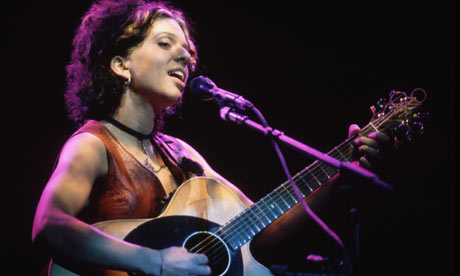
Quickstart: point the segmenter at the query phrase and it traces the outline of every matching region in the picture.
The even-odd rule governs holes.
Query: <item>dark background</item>
[[[295,1],[253,3],[249,1],[181,1],[175,2],[194,23],[200,61],[198,73],[209,77],[220,87],[243,95],[259,108],[272,126],[301,141],[322,151],[327,151],[345,139],[350,122],[365,126],[370,118],[369,107],[392,90],[410,91],[420,86],[429,93],[423,109],[431,114],[425,134],[399,150],[387,149],[377,169],[378,175],[397,189],[393,194],[376,193],[364,194],[361,199],[361,275],[454,275],[455,132],[456,13],[455,1],[328,1],[323,4]],[[4,216],[2,258],[19,270],[18,275],[36,275],[46,262],[47,256],[32,247],[30,240],[34,211],[60,148],[75,128],[67,119],[63,101],[65,73],[64,68],[68,60],[73,33],[90,1],[39,1],[29,4],[16,3],[3,10],[4,26],[2,49],[4,63],[2,68],[3,108],[4,170],[2,210]],[[167,120],[166,131],[183,139],[195,147],[219,173],[237,185],[253,200],[257,200],[286,180],[270,143],[263,136],[219,120],[217,106],[185,97],[181,119],[175,117]],[[334,244],[317,230],[315,242],[324,245],[319,251],[309,252],[307,234],[296,235],[289,245],[300,245],[288,252],[280,252],[279,264],[290,264],[291,271],[300,270],[306,254],[334,252]],[[310,164],[311,160],[282,146],[292,173]]]

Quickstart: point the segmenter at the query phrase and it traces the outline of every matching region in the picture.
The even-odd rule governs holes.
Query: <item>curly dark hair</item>
[[[73,42],[73,49],[70,61],[66,67],[67,77],[67,86],[65,94],[66,104],[70,119],[81,125],[88,119],[100,120],[112,115],[120,103],[121,97],[126,88],[124,79],[114,74],[110,68],[111,59],[118,55],[126,58],[132,49],[144,40],[150,27],[156,18],[172,18],[179,24],[185,34],[192,57],[188,65],[191,72],[195,69],[197,58],[196,46],[190,36],[190,27],[182,12],[172,7],[169,3],[160,1],[150,2],[142,0],[98,0],[93,3],[82,19],[81,23],[77,29]],[[158,116],[157,121],[162,120],[162,116]]]

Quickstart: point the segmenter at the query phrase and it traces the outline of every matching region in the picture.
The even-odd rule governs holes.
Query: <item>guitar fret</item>
[[[295,183],[297,184],[298,188],[299,191],[303,198],[306,196],[303,192],[302,190],[302,186],[301,183],[297,183],[299,184]],[[300,178],[301,181],[308,186],[307,182],[306,184],[305,182],[303,178],[304,177],[301,177],[299,173],[296,176],[296,178]]]
[[[283,214],[284,214],[284,210],[282,210],[279,204],[275,203],[272,204],[281,212],[279,212],[279,216]]]
[[[285,210],[283,210],[283,214],[284,212],[285,211],[291,207],[286,201],[279,193],[278,196],[280,199],[281,197],[282,202],[286,205],[287,209]]]
[[[269,219],[270,223],[279,217],[279,215],[278,215],[273,211],[274,207],[272,204],[268,204],[264,201],[261,202],[267,207],[270,212],[271,216],[272,214],[272,219]],[[268,213],[267,216],[268,218]]]
[[[278,204],[274,203],[271,203],[270,205],[272,209],[272,210],[276,210],[276,209],[280,211],[281,212],[277,215],[278,217],[284,213],[281,209]]]
[[[268,209],[271,212],[264,211],[260,206],[255,204],[256,208],[258,208],[261,214],[263,214],[263,216],[266,220],[266,224],[268,225],[269,224],[275,219],[276,219],[276,217],[273,212],[272,213],[270,209]],[[271,220],[270,215],[274,215],[274,219],[273,217]],[[264,209],[266,210],[267,208],[266,204]]]
[[[302,182],[305,183],[306,187],[307,186],[311,193],[312,191],[313,193],[313,190],[308,183],[309,182],[305,182],[307,181],[303,178],[301,178]]]
[[[250,235],[248,231],[244,231],[243,233],[245,234],[243,242],[245,243],[245,242],[250,240],[250,238],[251,240],[253,236]],[[251,230],[251,227],[249,227],[249,230]]]
[[[267,216],[267,215],[258,205],[254,205],[250,207],[255,217],[254,224],[257,225],[255,222],[257,220],[261,226],[261,228],[265,228],[271,221]],[[259,210],[254,210],[256,208]],[[258,231],[260,231],[259,228]]]
[[[293,192],[289,191],[287,187],[285,186],[287,185],[282,185],[282,186],[286,192],[290,197],[291,199],[292,197],[293,203],[293,204],[287,206],[291,207],[295,204],[297,203],[297,199],[296,198],[293,194]],[[288,200],[287,198],[286,200]],[[290,186],[289,187],[290,189]]]
[[[265,216],[266,220],[267,220],[266,224],[268,225],[273,222],[276,218],[277,217],[273,217],[272,219],[268,216],[273,214],[270,209],[269,207],[268,209],[266,205],[265,208],[266,209],[270,211],[271,212],[266,213]]]
[[[260,221],[260,217],[256,214],[254,214],[254,212],[253,208],[251,208],[247,211],[249,211],[248,214],[252,214],[253,219],[251,220],[249,225],[254,225],[252,226],[256,227],[257,231],[260,231],[260,229],[258,225],[259,222],[264,228],[264,225],[262,221]]]
[[[345,156],[338,148],[339,147],[335,147],[334,150],[340,154],[345,161],[350,162]]]
[[[322,168],[322,167],[320,164],[319,167],[323,172],[326,176],[328,180],[329,179],[332,177]]]
[[[311,176],[315,179],[318,184],[319,187],[321,184],[322,184],[309,168],[307,168],[308,171]]]
[[[237,244],[241,246],[243,244],[247,241],[248,241],[252,238],[248,236],[243,235],[248,232],[243,231],[239,231],[241,232],[237,234],[234,239],[237,243]]]
[[[274,196],[274,192],[277,190],[274,190],[274,191],[266,196],[260,200],[261,203],[259,204],[263,204],[271,208],[268,209],[274,214],[274,215],[275,220],[277,218],[284,213],[283,211],[275,201],[273,198]]]
[[[237,249],[247,241],[249,241],[253,236],[251,237],[248,233],[248,231],[241,231],[244,229],[238,229],[238,233],[232,233],[235,231],[229,231],[231,232],[229,233],[234,235],[230,237],[224,237],[228,243],[229,243],[233,250]],[[249,228],[246,226],[252,226],[256,224],[251,223],[246,213],[234,220],[235,225],[244,225],[243,228]],[[251,228],[248,229],[253,232]]]

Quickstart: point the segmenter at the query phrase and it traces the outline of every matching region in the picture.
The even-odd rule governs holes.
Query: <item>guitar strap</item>
[[[156,143],[164,149],[171,159],[175,161],[184,172],[190,176],[190,174],[197,176],[205,176],[203,167],[197,161],[193,159],[183,145],[177,139],[173,137],[160,132],[157,132],[153,138]]]

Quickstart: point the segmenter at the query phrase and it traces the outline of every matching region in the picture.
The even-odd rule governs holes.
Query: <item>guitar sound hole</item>
[[[231,257],[229,249],[225,242],[218,236],[212,233],[204,231],[196,232],[188,236],[184,242],[183,247],[189,250],[189,252],[195,253],[204,254],[208,257],[208,264],[212,271],[212,275],[217,276],[224,275],[228,270],[230,266],[231,261]]]

